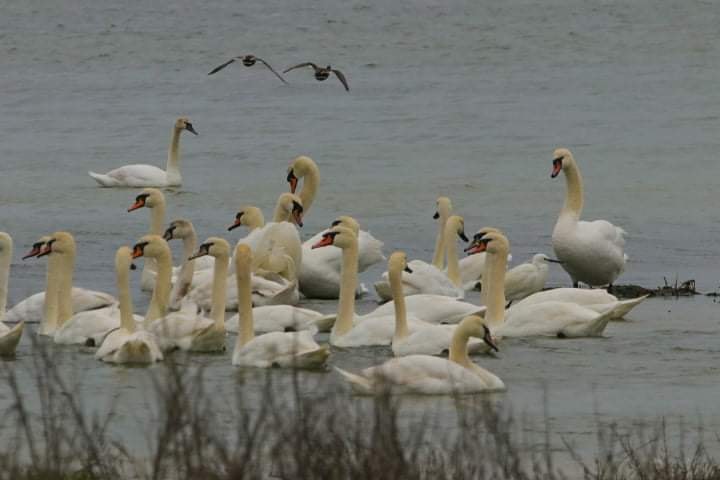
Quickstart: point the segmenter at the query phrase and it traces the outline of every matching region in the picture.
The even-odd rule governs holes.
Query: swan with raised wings
[[[439,270],[433,265],[421,260],[412,260],[409,264],[413,274],[403,274],[403,290],[407,296],[422,293],[429,293],[462,298],[465,290],[460,273],[456,242],[456,236],[467,242],[468,240],[464,232],[464,221],[462,217],[454,215],[447,219],[444,234],[444,240],[448,264],[446,272]],[[382,279],[374,284],[375,289],[381,300],[385,301],[391,299],[392,295],[387,277],[387,271],[382,275]]]
[[[133,314],[133,310],[129,276],[132,265],[132,252],[129,247],[123,246],[118,249],[116,253],[115,262],[120,314],[120,327],[106,335],[95,354],[96,358],[108,363],[123,364],[150,364],[162,360],[163,356],[154,336],[147,331],[138,329]]]
[[[580,282],[593,286],[611,285],[624,270],[627,258],[624,252],[625,238],[625,231],[605,220],[587,221],[580,221],[583,207],[583,183],[580,171],[570,151],[565,148],[558,148],[553,155],[553,165],[551,177],[555,178],[562,170],[566,181],[566,194],[564,203],[552,234],[552,244],[557,257],[570,276],[574,287]]]
[[[504,281],[509,244],[505,236],[498,232],[491,232],[473,241],[473,248],[489,253],[485,274],[487,297],[487,310],[484,317],[493,334],[500,337],[556,336],[565,338],[572,337],[601,336],[612,315],[613,306],[608,306],[607,311],[600,313],[573,303],[552,301],[511,308],[506,313],[505,285]]]
[[[120,167],[103,174],[92,172],[87,173],[103,187],[132,187],[136,188],[149,187],[165,187],[180,186],[182,182],[182,177],[180,173],[180,157],[179,148],[181,132],[186,130],[196,135],[199,135],[187,117],[179,117],[174,124],[165,171],[153,165],[141,164],[133,164]]]
[[[266,368],[275,366],[297,368],[318,368],[324,365],[329,355],[329,350],[327,346],[321,346],[316,343],[311,332],[307,330],[296,332],[271,332],[256,336],[254,330],[251,288],[251,275],[252,251],[248,245],[240,244],[235,248],[236,277],[239,318],[239,330],[232,358],[232,365]]]
[[[307,298],[332,299],[338,298],[340,289],[340,271],[342,253],[338,248],[332,248],[316,250],[311,247],[319,241],[327,230],[322,230],[302,244],[303,260],[299,270],[299,282],[301,291]],[[320,181],[319,167],[309,156],[299,156],[293,160],[288,169],[287,178],[292,193],[296,193],[299,182],[302,178],[302,187],[298,194],[304,207],[304,214],[307,214],[316,196]],[[357,228],[356,234],[359,242],[359,272],[363,272],[372,266],[385,260],[382,250],[383,243],[366,231],[359,229],[359,225],[354,220],[344,217],[339,217],[336,222],[343,222],[347,228]],[[367,293],[361,286],[357,293],[362,294]]]
[[[396,394],[420,394],[435,395],[480,393],[505,390],[505,385],[501,379],[489,371],[472,362],[468,356],[467,348],[470,337],[481,338],[496,351],[497,349],[489,329],[480,316],[467,316],[458,326],[454,333],[450,346],[448,359],[427,355],[413,355],[391,359],[379,366],[367,368],[358,374],[351,373],[336,367],[335,368],[351,385],[354,391],[360,394],[373,394],[389,392]]]
[[[18,323],[22,321],[29,323],[41,323],[37,333],[43,335],[53,335],[56,325],[49,325],[46,320],[48,311],[51,305],[55,305],[57,300],[58,268],[59,270],[58,257],[50,257],[48,261],[45,290],[32,295],[19,302],[6,312],[5,321],[11,323]],[[113,305],[117,302],[114,296],[106,293],[74,286],[71,291],[73,313],[95,310]],[[47,236],[34,243],[30,252],[23,256],[23,260],[36,257],[40,254],[45,244],[51,238]]]
[[[7,326],[3,321],[6,309],[10,268],[12,261],[13,245],[12,238],[6,232],[0,232],[0,356],[13,356],[23,333],[25,321],[21,321],[12,327]]]

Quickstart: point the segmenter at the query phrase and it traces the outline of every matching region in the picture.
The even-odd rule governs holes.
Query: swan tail
[[[315,326],[318,328],[318,332],[327,333],[331,331],[337,317],[336,313],[326,315],[319,318],[314,321]]]
[[[367,378],[363,376],[352,373],[344,370],[338,367],[333,368],[346,379],[351,385],[351,386],[356,393],[370,395],[374,393],[374,386],[372,382]]]
[[[612,319],[621,319],[626,315],[635,307],[647,299],[649,295],[645,295],[640,297],[628,300],[619,301],[617,306],[613,310]]]
[[[135,339],[126,342],[121,346],[117,353],[121,363],[147,364],[153,362],[153,357],[149,344],[143,340],[139,339]]]
[[[319,368],[325,365],[326,361],[330,354],[330,350],[327,345],[323,345],[316,349],[299,353],[297,357],[298,366],[302,368]]]
[[[90,176],[101,186],[105,187],[109,187],[115,185],[116,183],[112,178],[107,175],[103,174],[96,173],[88,170],[89,177]]]
[[[20,322],[2,337],[0,337],[0,356],[13,356],[15,352],[23,333],[25,322]]]
[[[608,311],[598,316],[590,325],[586,336],[601,336],[610,320],[613,319],[614,309],[609,309]]]

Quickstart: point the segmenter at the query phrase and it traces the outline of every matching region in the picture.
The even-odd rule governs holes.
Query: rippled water
[[[81,1],[0,1],[0,202],[0,228],[13,234],[19,252],[43,234],[62,228],[74,232],[79,246],[76,283],[114,291],[113,254],[117,246],[134,242],[148,227],[146,212],[125,213],[136,191],[97,188],[86,173],[138,162],[164,165],[172,121],[179,115],[189,115],[201,136],[182,138],[184,186],[168,194],[168,218],[191,217],[201,237],[223,233],[239,205],[255,202],[269,214],[278,194],[286,189],[285,168],[298,153],[312,156],[321,167],[322,186],[302,233],[307,237],[341,213],[352,214],[386,244],[386,252],[405,248],[411,257],[430,258],[434,237],[434,200],[439,194],[451,196],[469,231],[490,224],[507,231],[516,263],[538,251],[551,252],[550,235],[563,198],[564,184],[549,178],[552,149],[561,145],[572,149],[585,177],[587,219],[606,218],[629,231],[627,252],[632,259],[620,283],[661,284],[663,277],[695,278],[701,291],[718,287],[716,242],[720,213],[713,207],[720,180],[717,171],[720,83],[718,10],[713,2],[640,1],[578,2],[572,0],[484,2],[313,2],[312,6],[288,2],[213,2],[207,5],[187,1],[118,3]],[[586,435],[596,407],[611,418],[630,419],[699,414],[716,427],[720,419],[717,403],[718,315],[714,303],[700,299],[677,302],[650,301],[636,310],[632,322],[611,325],[606,339],[573,341],[537,340],[507,343],[498,359],[482,360],[510,386],[502,400],[535,416],[544,384],[550,392],[550,412],[564,433]],[[292,71],[286,87],[261,67],[232,66],[211,78],[205,73],[231,55],[258,54],[279,70],[305,60],[342,68],[350,82],[349,94],[334,80],[316,83],[308,71]],[[14,263],[10,295],[16,301],[43,287],[44,262]],[[134,378],[86,358],[91,391],[133,388]],[[333,362],[353,369],[374,363],[388,354],[335,353]],[[208,362],[221,378],[230,370],[228,356]],[[20,369],[28,360],[28,342],[23,342],[15,365]],[[556,269],[550,283],[567,283],[566,274]],[[385,269],[380,266],[362,276],[367,283]],[[136,308],[144,308],[148,297],[137,294]],[[334,303],[323,303],[319,309],[333,311]]]

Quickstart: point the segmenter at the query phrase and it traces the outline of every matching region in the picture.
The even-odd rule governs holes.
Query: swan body
[[[421,394],[434,395],[465,394],[505,390],[505,385],[499,377],[470,361],[467,355],[467,341],[471,335],[485,338],[488,343],[493,345],[488,328],[483,325],[481,317],[469,316],[461,322],[454,334],[450,348],[449,359],[426,355],[411,355],[392,359],[379,366],[367,368],[358,374],[347,372],[336,367],[337,371],[349,382],[356,393],[363,394],[375,394],[387,392],[395,394]]]
[[[17,303],[6,313],[5,320],[9,322],[15,322],[24,321],[28,323],[42,323],[44,315],[45,292],[38,292]],[[117,302],[115,297],[107,293],[87,289],[79,287],[73,287],[71,291],[72,301],[72,309],[73,313],[77,313],[95,310],[111,306]]]
[[[22,321],[11,327],[8,326],[3,323],[6,307],[10,266],[12,261],[13,245],[12,238],[6,232],[0,232],[0,357],[13,356],[21,338],[24,328],[24,322]]]
[[[131,251],[128,247],[120,247],[117,252],[115,261],[119,298],[119,305],[121,320],[120,327],[112,331],[105,336],[95,354],[96,358],[108,363],[123,364],[149,364],[162,360],[163,356],[154,336],[149,332],[137,329],[135,320],[132,313],[132,302],[129,283],[129,272],[132,264]]]
[[[276,366],[294,368],[317,368],[324,365],[329,355],[329,349],[325,346],[321,347],[314,340],[311,332],[307,330],[296,332],[271,332],[256,336],[254,332],[254,317],[253,313],[250,281],[252,257],[252,250],[246,245],[241,244],[236,247],[235,254],[235,264],[236,281],[238,292],[239,330],[232,358],[232,365],[262,368]]]
[[[179,166],[180,159],[179,148],[180,133],[185,130],[197,135],[197,133],[187,117],[182,117],[177,119],[173,128],[167,163],[165,171],[153,165],[139,164],[126,165],[103,174],[92,172],[87,172],[101,187],[131,187],[135,188],[154,187],[162,188],[163,187],[180,186],[182,182]]]
[[[272,305],[270,306],[261,306],[253,308],[254,331],[257,333],[278,332],[309,330],[313,334],[317,333],[318,329],[317,323],[320,319],[325,318],[323,314],[310,309],[300,308],[288,305]],[[226,327],[229,332],[237,333],[239,329],[239,315],[235,315],[227,320]]]
[[[313,250],[312,245],[316,244],[327,230],[323,230],[302,244],[303,262],[299,266],[299,286],[302,293],[308,298],[335,299],[339,298],[340,284],[340,270],[342,253],[336,248]],[[308,214],[316,196],[320,181],[319,167],[309,156],[299,156],[293,160],[288,168],[287,177],[291,193],[295,193],[299,182],[302,178],[302,189],[297,193],[304,208],[304,215]],[[358,224],[350,217],[339,217],[332,226],[342,223],[348,228],[357,229],[355,233],[359,241],[359,271],[362,272],[371,266],[385,260],[382,250],[383,244],[368,232],[359,230]],[[360,295],[367,293],[361,286],[356,293]]]
[[[507,271],[505,275],[505,297],[508,302],[520,300],[540,291],[544,288],[549,272],[549,267],[547,263],[548,256],[541,254],[535,254],[530,263],[524,263],[513,268]]]
[[[614,306],[611,319],[619,319],[625,316],[636,306],[645,300],[647,296],[642,296],[634,299],[620,300],[616,297],[603,289],[558,288],[536,293],[525,298],[516,304],[512,306],[510,310],[516,307],[541,303],[549,301],[557,301],[577,304],[600,313],[604,312],[608,306]]]
[[[556,255],[571,278],[574,286],[581,282],[594,286],[611,285],[624,270],[627,258],[624,252],[625,231],[605,220],[587,221],[580,221],[583,205],[583,184],[580,171],[570,151],[563,148],[555,150],[554,154],[552,178],[557,176],[560,171],[564,171],[566,182],[566,198],[552,234],[552,243]]]
[[[436,324],[457,324],[465,317],[469,315],[482,313],[486,310],[484,306],[478,306],[449,296],[429,294],[418,294],[405,297],[406,308],[408,312],[417,319],[427,323]],[[355,317],[357,322],[376,316],[388,315],[393,312],[394,306],[392,302],[387,302],[367,314]],[[411,266],[412,262],[408,265]]]
[[[403,290],[406,296],[422,293],[428,293],[462,298],[465,292],[459,267],[455,235],[467,241],[464,231],[464,221],[461,216],[453,215],[447,219],[444,234],[444,244],[446,251],[448,266],[447,271],[442,271],[434,265],[420,260],[412,260],[409,265],[413,273],[403,273]],[[382,275],[382,279],[374,284],[375,290],[381,300],[386,301],[392,297],[387,272]]]

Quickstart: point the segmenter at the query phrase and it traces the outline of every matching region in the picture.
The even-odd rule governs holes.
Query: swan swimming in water
[[[21,321],[12,327],[9,327],[3,323],[6,307],[10,266],[12,261],[13,245],[12,238],[6,232],[0,232],[0,357],[5,356],[13,356],[23,333],[25,321]]]
[[[624,253],[625,231],[605,220],[580,221],[583,207],[583,184],[580,171],[570,151],[564,148],[554,150],[553,159],[553,167],[551,177],[555,178],[562,170],[566,180],[566,193],[565,200],[552,234],[552,243],[556,256],[570,276],[574,287],[580,282],[593,286],[611,286],[624,270],[627,258]]]
[[[179,117],[174,124],[168,155],[166,170],[148,164],[136,164],[126,165],[110,171],[105,174],[96,173],[91,171],[87,173],[103,187],[131,187],[135,188],[150,187],[169,187],[182,185],[182,177],[180,173],[180,159],[179,146],[181,132],[187,130],[195,135],[199,135],[187,117]]]

